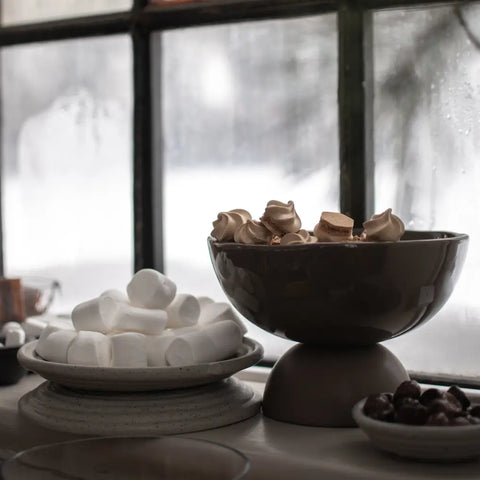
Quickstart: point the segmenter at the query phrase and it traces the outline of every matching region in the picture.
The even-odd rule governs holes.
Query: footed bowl
[[[399,242],[370,242],[320,243],[285,246],[249,245],[234,243],[221,243],[210,237],[208,243],[211,258],[216,275],[226,295],[238,311],[257,326],[276,335],[307,344],[320,345],[371,345],[400,335],[426,322],[438,312],[448,299],[453,290],[465,260],[468,244],[468,235],[438,231],[407,231]]]

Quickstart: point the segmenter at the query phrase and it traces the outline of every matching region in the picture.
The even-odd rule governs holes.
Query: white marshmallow
[[[117,315],[115,323],[112,327],[115,332],[132,331],[142,333],[146,335],[157,335],[161,334],[167,324],[168,316],[166,310],[156,309],[148,309],[124,304]]]
[[[25,343],[25,334],[24,330],[20,327],[21,328],[11,328],[6,331],[5,340],[5,347],[19,347]]]
[[[45,340],[43,349],[44,353],[43,358],[49,361],[60,363],[67,363],[67,351],[78,334],[75,330],[59,330],[51,333]]]
[[[165,353],[165,357],[169,366],[183,366],[213,362],[229,358],[235,354],[242,343],[243,333],[238,324],[232,320],[224,320],[206,326],[196,332],[189,332],[183,335],[175,337],[169,344]]]
[[[100,298],[101,312],[102,316],[108,319],[110,323],[113,323],[116,316],[122,307],[122,305],[128,305],[129,303],[128,298],[126,294],[118,290],[111,289],[102,293],[99,298]]]
[[[222,302],[216,302],[214,303],[206,304],[200,313],[198,323],[203,327],[216,322],[227,320],[232,320],[238,325],[242,332],[242,334],[246,334],[247,330],[245,326],[235,313],[230,305],[226,303]]]
[[[0,348],[4,348],[5,347],[3,343],[0,342]]]
[[[193,332],[180,336],[175,336],[166,350],[165,357],[168,365],[176,367],[207,363],[215,361],[216,353],[216,348],[211,338],[202,329],[197,332]]]
[[[23,324],[23,328],[27,336],[35,337],[39,337],[47,324],[46,320],[39,319],[35,317],[28,317]]]
[[[48,336],[54,332],[61,330],[71,330],[68,328],[66,328],[65,323],[60,321],[52,320],[46,326],[43,330],[37,342],[35,349],[37,354],[43,358],[46,358],[46,355],[48,355],[48,348],[45,348],[45,343]]]
[[[222,360],[233,356],[242,344],[243,338],[243,333],[238,324],[231,320],[224,320],[206,326],[203,330],[206,335],[211,339],[215,346],[216,352],[216,360]]]
[[[22,327],[20,323],[13,321],[9,321],[11,322],[6,322],[2,327],[1,332],[1,336],[6,336],[8,330],[15,330],[22,329]]]
[[[77,331],[94,331],[102,333],[106,333],[110,330],[112,322],[111,317],[104,315],[105,311],[102,311],[102,301],[101,297],[98,297],[81,303],[74,307],[71,315],[73,324]]]
[[[110,365],[111,359],[111,347],[110,338],[100,332],[90,331],[80,331],[71,343],[67,353],[67,362],[71,364],[89,366],[97,366],[106,367]]]
[[[176,284],[164,275],[152,269],[144,269],[137,272],[133,277],[127,287],[127,291],[130,302],[133,306],[155,309],[165,309],[174,299],[176,292]]]
[[[146,336],[140,333],[129,332],[111,335],[110,337],[112,352],[112,356],[111,367],[147,367],[147,345]]]
[[[162,367],[167,366],[166,357],[166,351],[171,342],[175,339],[175,335],[168,333],[164,333],[164,334],[156,336],[147,337],[147,356],[148,366],[157,367]]]
[[[192,326],[197,323],[200,313],[200,304],[195,296],[187,294],[177,294],[173,300],[166,309],[168,316],[167,328],[179,328],[187,326]]]
[[[205,296],[199,296],[201,297],[197,297],[200,307],[201,311],[203,309],[205,305],[212,303],[214,303],[214,301],[212,298]]]

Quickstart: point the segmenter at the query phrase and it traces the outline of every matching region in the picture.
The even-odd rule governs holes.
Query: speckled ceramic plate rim
[[[18,352],[18,359],[23,367],[40,375],[48,380],[52,380],[62,384],[61,380],[63,376],[66,380],[66,385],[71,384],[68,380],[80,380],[98,382],[98,381],[113,382],[120,380],[124,382],[150,382],[152,387],[156,387],[159,383],[182,379],[187,382],[200,380],[205,377],[206,382],[211,378],[218,379],[225,378],[243,369],[255,365],[263,356],[263,346],[255,340],[245,337],[242,347],[237,356],[217,362],[180,367],[157,367],[135,368],[111,367],[101,367],[73,365],[45,361],[35,354],[35,346],[37,341],[26,343]]]

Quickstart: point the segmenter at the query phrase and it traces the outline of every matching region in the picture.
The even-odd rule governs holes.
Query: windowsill
[[[477,478],[480,465],[479,461],[460,464],[432,464],[407,461],[377,451],[358,428],[323,428],[294,425],[275,421],[259,414],[243,422],[211,430],[184,434],[188,437],[208,440],[228,445],[243,452],[251,460],[251,469],[246,480],[291,480],[298,479],[305,480],[325,478],[330,480],[343,479],[397,480],[404,479],[468,479]],[[37,445],[57,442],[80,437],[73,435],[50,431],[32,424],[20,417],[17,410],[17,401],[21,396],[41,383],[43,379],[35,375],[27,375],[18,385],[0,388],[0,457],[4,459],[21,450]],[[253,367],[236,376],[261,393],[264,388],[269,369]]]

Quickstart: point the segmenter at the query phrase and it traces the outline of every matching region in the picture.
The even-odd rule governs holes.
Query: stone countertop
[[[402,459],[377,451],[359,429],[347,428],[321,428],[300,426],[274,421],[259,414],[247,420],[225,427],[182,435],[188,437],[208,440],[228,445],[243,452],[251,461],[251,470],[247,476],[248,480],[274,479],[281,480],[357,479],[373,480],[434,479],[480,479],[480,461],[455,464],[435,464],[416,462]],[[5,459],[17,452],[38,445],[80,438],[81,436],[51,431],[35,425],[24,419],[18,414],[17,402],[20,397],[44,381],[41,377],[31,374],[21,380],[17,385],[0,387],[0,458]],[[249,385],[262,393],[264,385],[262,382],[248,381]]]

